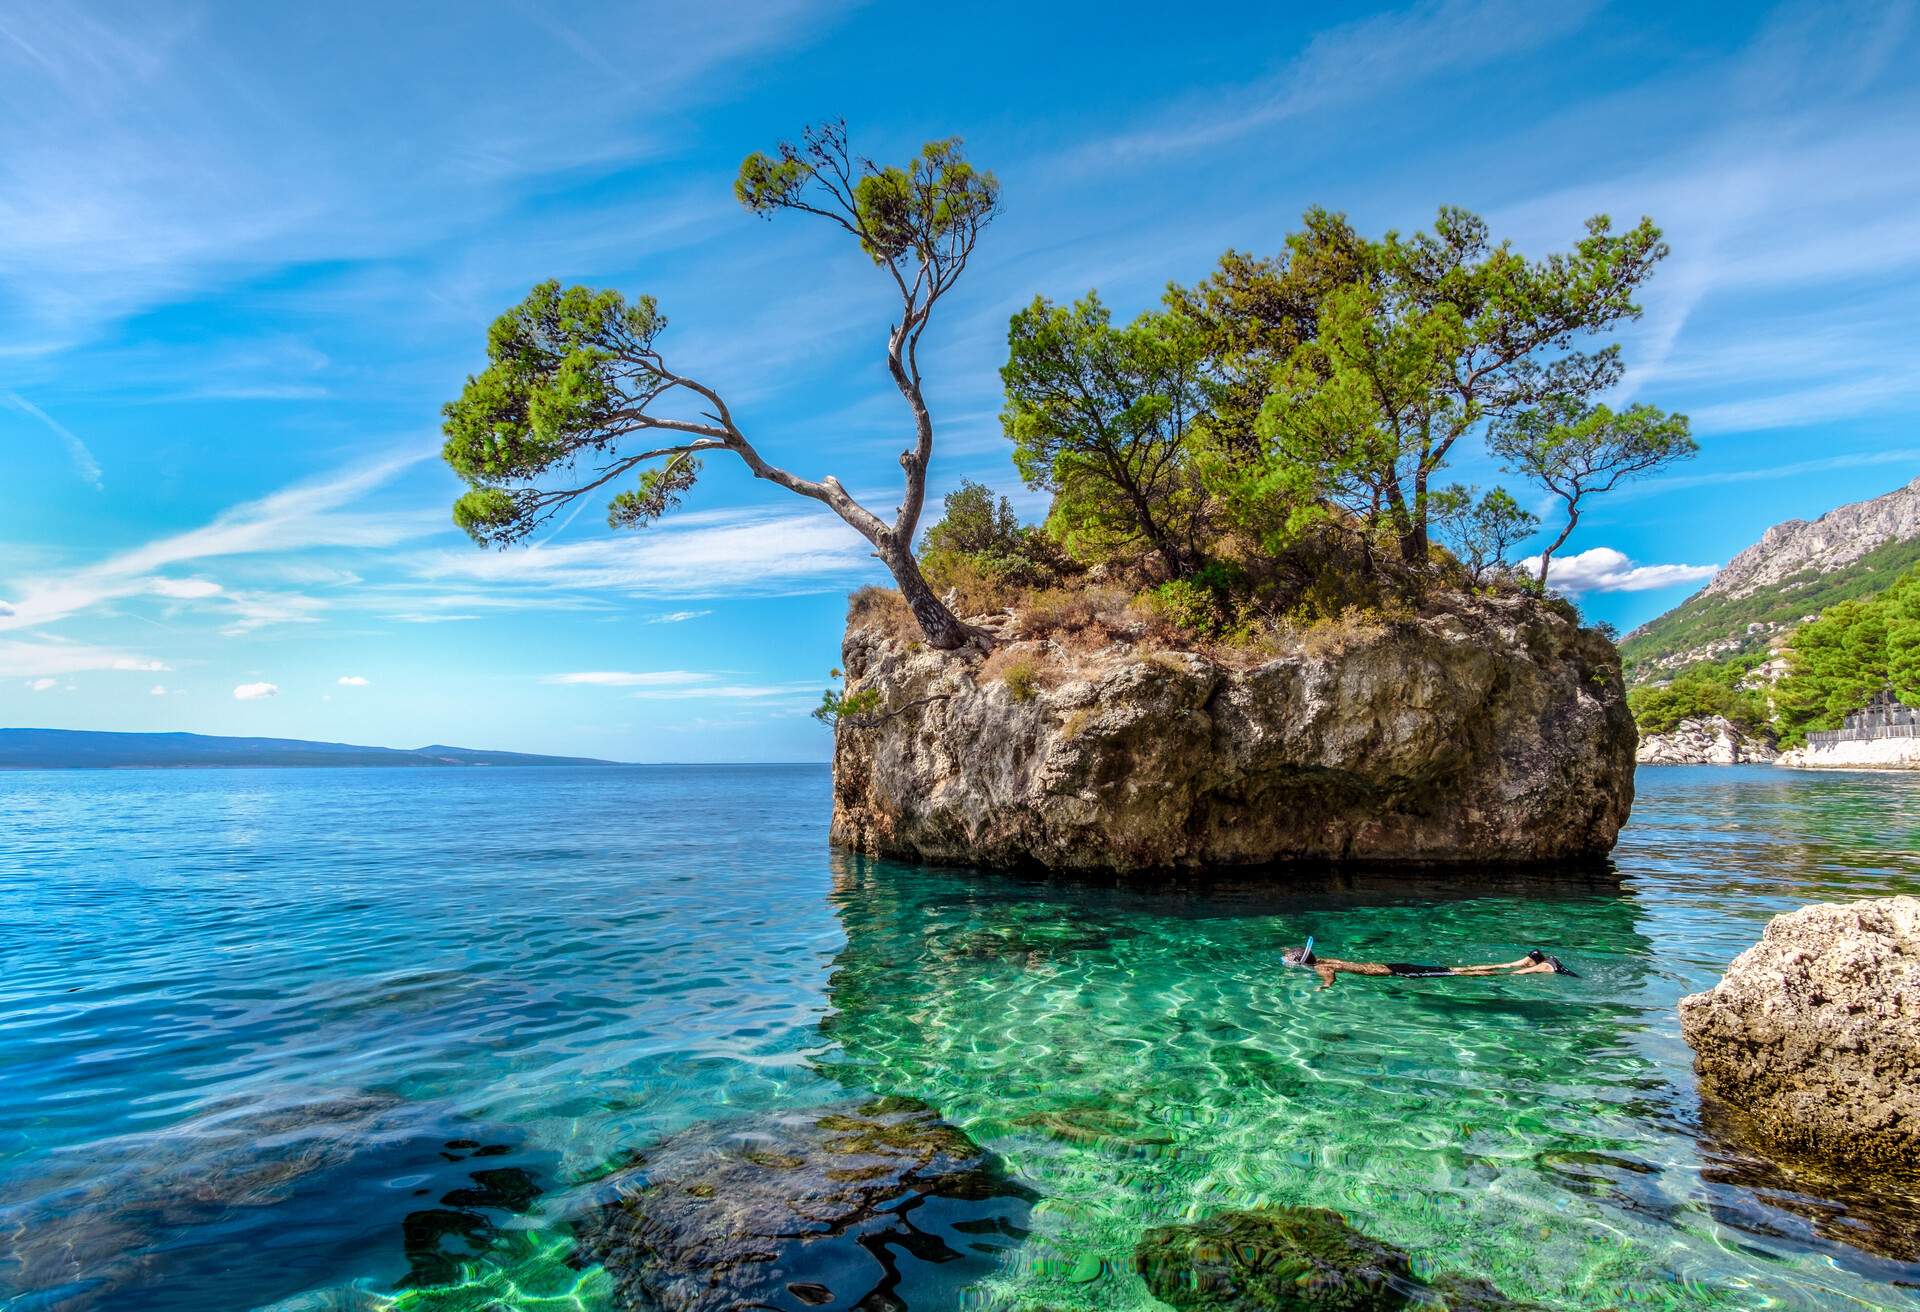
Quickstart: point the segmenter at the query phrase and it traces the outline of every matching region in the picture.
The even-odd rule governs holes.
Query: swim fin
[[[1565,966],[1556,956],[1549,956],[1545,959],[1552,965],[1555,973],[1576,978],[1580,977],[1578,973]]]

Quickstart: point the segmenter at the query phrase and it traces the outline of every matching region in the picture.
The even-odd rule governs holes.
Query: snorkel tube
[[[1283,952],[1283,963],[1288,966],[1306,968],[1312,967],[1316,960],[1313,953],[1314,937],[1309,935],[1303,948],[1289,949]]]

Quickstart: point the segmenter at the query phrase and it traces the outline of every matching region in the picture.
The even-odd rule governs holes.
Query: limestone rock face
[[[1780,757],[1778,750],[1764,737],[1750,736],[1723,716],[1687,718],[1663,733],[1645,735],[1639,741],[1636,757],[1639,764],[1716,764],[1771,763]]]
[[[1120,644],[1083,652],[1048,638],[1004,643],[984,665],[977,655],[928,651],[875,625],[851,625],[842,648],[849,695],[873,690],[878,709],[837,728],[833,840],[868,853],[943,862],[1114,871],[1231,866],[1295,861],[1514,862],[1601,856],[1611,848],[1631,806],[1635,730],[1610,642],[1531,598],[1460,599],[1426,617],[1367,627],[1253,664]]]
[[[1736,958],[1718,986],[1681,1000],[1683,1036],[1694,1049],[1701,1090],[1743,1114],[1741,1118],[1769,1147],[1840,1163],[1920,1169],[1920,897],[1888,897],[1847,904],[1813,905],[1772,919],[1759,943]]]

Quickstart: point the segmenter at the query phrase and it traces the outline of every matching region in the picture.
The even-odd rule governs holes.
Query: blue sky
[[[680,515],[641,534],[612,535],[595,505],[531,551],[481,552],[449,524],[458,481],[437,461],[437,409],[480,363],[486,322],[545,276],[655,293],[673,322],[662,343],[678,366],[718,386],[768,458],[891,505],[906,418],[882,368],[889,290],[869,263],[824,224],[751,218],[728,193],[740,157],[825,116],[845,115],[860,151],[885,159],[952,133],[1001,177],[1007,209],[928,337],[937,492],[973,476],[1044,510],[1015,480],[996,418],[1007,315],[1037,293],[1066,299],[1093,287],[1124,314],[1205,273],[1224,247],[1271,252],[1308,204],[1344,209],[1367,231],[1421,226],[1441,203],[1469,206],[1531,253],[1564,248],[1588,213],[1655,217],[1674,246],[1625,342],[1631,395],[1693,416],[1700,459],[1596,506],[1569,547],[1584,609],[1625,628],[1672,605],[1770,523],[1890,489],[1920,473],[1920,77],[1920,20],[1910,3],[1785,7],[1464,0],[1388,8],[997,5],[950,10],[783,1],[714,5],[526,5],[60,6],[0,0],[0,469],[10,501],[0,532],[0,724],[296,736],[406,746],[433,742],[647,760],[824,759],[829,737],[807,714],[836,659],[845,592],[881,575],[860,541],[825,510],[715,465]],[[1455,462],[1465,482],[1500,477],[1477,451]]]

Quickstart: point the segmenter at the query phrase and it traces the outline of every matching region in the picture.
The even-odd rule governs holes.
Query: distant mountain
[[[1920,560],[1920,480],[1870,500],[1843,505],[1811,521],[1795,519],[1768,528],[1758,542],[1737,554],[1706,587],[1667,613],[1628,634],[1620,645],[1632,681],[1644,682],[1698,662],[1762,652],[1794,626],[1839,601],[1873,595]]]
[[[126,733],[26,728],[0,729],[0,769],[183,767],[325,767],[329,766],[436,767],[476,766],[531,767],[615,764],[588,758],[557,757],[434,745],[417,749],[394,749],[289,739],[208,736],[186,733]]]

